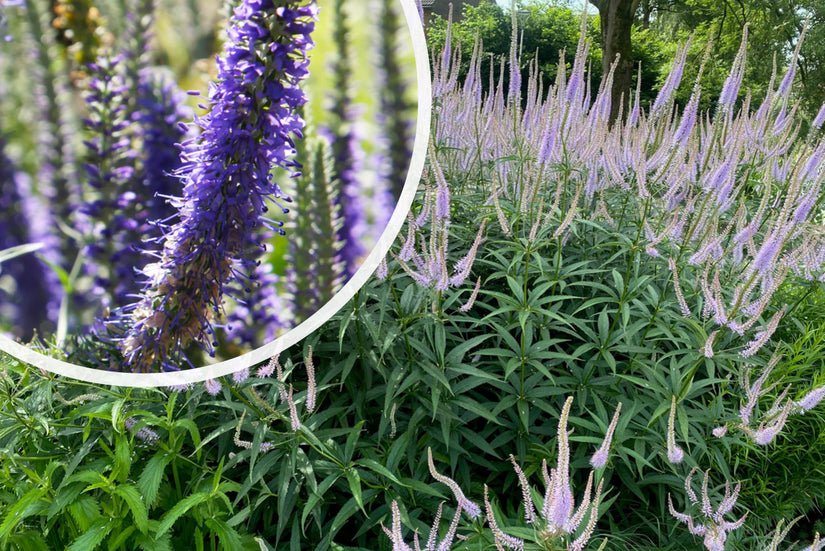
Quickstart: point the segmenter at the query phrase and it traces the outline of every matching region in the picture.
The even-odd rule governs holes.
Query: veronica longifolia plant
[[[598,93],[591,97],[586,69],[589,44],[583,31],[570,74],[560,63],[555,84],[545,93],[533,66],[523,95],[506,88],[502,77],[485,97],[481,86],[483,52],[476,46],[465,82],[459,83],[457,57],[446,51],[435,64],[434,84],[436,112],[435,142],[446,152],[440,162],[449,162],[453,173],[473,174],[473,180],[483,183],[504,234],[536,235],[536,229],[549,226],[553,238],[568,239],[579,219],[603,220],[620,231],[635,224],[641,233],[639,247],[653,257],[672,258],[671,269],[682,313],[688,318],[695,312],[716,325],[702,352],[712,358],[715,346],[735,344],[743,359],[755,355],[769,342],[787,310],[772,307],[771,300],[778,288],[791,274],[810,280],[825,279],[825,238],[816,219],[825,173],[825,150],[816,126],[810,140],[796,139],[801,128],[791,120],[794,109],[789,94],[792,72],[777,87],[774,77],[762,102],[753,109],[749,94],[741,103],[737,100],[745,62],[745,39],[732,69],[718,110],[703,115],[698,109],[701,80],[694,83],[694,97],[680,114],[675,105],[673,91],[680,85],[685,59],[683,47],[666,84],[649,113],[644,111],[637,92],[623,120],[610,123],[610,74],[606,75]],[[513,225],[504,208],[505,202],[532,224]],[[430,270],[417,271],[427,283],[434,279]],[[511,68],[521,62],[515,52],[510,59]]]
[[[256,231],[261,225],[277,231],[281,228],[263,218],[267,199],[287,201],[269,174],[273,166],[293,169],[294,136],[299,136],[304,122],[295,112],[306,100],[298,85],[308,74],[307,51],[314,45],[310,36],[318,10],[314,3],[304,0],[245,0],[235,11],[227,31],[229,40],[218,62],[218,83],[211,87],[209,98],[211,112],[195,121],[203,130],[200,136],[184,144],[180,174],[184,182],[183,197],[173,202],[179,211],[179,221],[166,231],[159,261],[143,269],[147,280],[142,297],[129,314],[131,326],[120,346],[133,371],[177,370],[184,348],[194,341],[213,354],[213,322],[222,316],[222,298],[230,282],[250,277],[263,244]]]

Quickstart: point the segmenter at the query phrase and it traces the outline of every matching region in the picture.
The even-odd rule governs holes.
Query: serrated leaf
[[[155,539],[166,533],[179,518],[185,514],[191,509],[199,504],[207,502],[210,498],[210,494],[203,492],[198,492],[187,497],[176,504],[167,512],[162,516],[155,534]]]
[[[136,485],[138,489],[143,496],[147,507],[152,506],[158,494],[159,489],[164,477],[165,469],[171,461],[171,454],[165,451],[159,451],[149,460],[140,475]]]
[[[98,519],[66,549],[69,551],[92,551],[103,542],[114,526],[114,524],[108,519]]]
[[[210,518],[205,521],[206,526],[210,528],[214,533],[218,535],[220,546],[226,551],[237,551],[244,547],[239,534],[232,528],[223,521],[215,518]]]
[[[143,533],[147,532],[148,518],[148,510],[141,494],[136,487],[130,484],[124,484],[116,487],[113,493],[121,498],[126,502],[130,509],[136,526]]]
[[[11,533],[15,526],[25,519],[27,510],[44,496],[47,492],[46,488],[39,487],[35,487],[24,494],[7,512],[0,527],[0,539],[6,539]]]

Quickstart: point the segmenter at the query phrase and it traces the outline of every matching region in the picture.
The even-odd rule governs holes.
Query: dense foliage
[[[448,50],[435,61],[434,127],[424,178],[406,227],[374,279],[308,340],[257,368],[190,389],[120,389],[63,381],[3,356],[0,384],[0,548],[219,549],[484,550],[678,549],[779,550],[803,540],[802,549],[821,551],[824,455],[825,397],[824,238],[820,200],[825,167],[820,121],[803,135],[789,106],[793,72],[775,74],[761,103],[736,100],[747,69],[742,47],[711,114],[698,111],[702,82],[694,83],[685,109],[675,106],[689,47],[681,48],[650,109],[643,108],[638,94],[624,123],[610,125],[608,86],[587,88],[587,37],[581,36],[570,70],[560,65],[554,85],[544,93],[534,61],[523,76],[513,30],[505,75],[485,94],[478,48],[461,78],[459,56]]]

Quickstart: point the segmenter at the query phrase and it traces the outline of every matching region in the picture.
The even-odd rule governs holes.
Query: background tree
[[[617,63],[612,84],[611,99],[611,120],[615,120],[621,109],[623,101],[627,102],[630,95],[634,72],[634,65],[632,45],[632,32],[635,14],[639,5],[639,0],[588,0],[599,10],[602,48],[602,73],[607,74],[613,63]]]

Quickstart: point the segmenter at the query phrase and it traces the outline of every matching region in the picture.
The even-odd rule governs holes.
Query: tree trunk
[[[631,30],[639,0],[589,0],[599,9],[601,24],[602,46],[602,61],[603,75],[607,75],[618,54],[619,60],[615,71],[611,95],[611,122],[616,121],[623,102],[625,107],[622,112],[627,112],[634,71],[634,66],[632,54]]]

